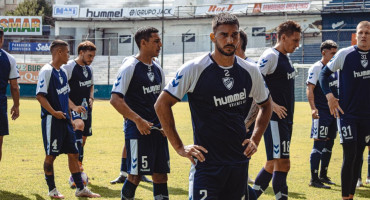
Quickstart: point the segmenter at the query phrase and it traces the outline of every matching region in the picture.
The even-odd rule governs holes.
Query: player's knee
[[[168,178],[167,174],[165,174],[153,173],[152,178],[154,183],[167,183]]]
[[[276,162],[275,167],[275,171],[279,171],[288,172],[290,169],[290,160],[288,159],[277,159]]]
[[[78,152],[77,154],[68,154],[68,159],[71,161],[75,161],[76,160],[77,161],[79,157],[79,156]]]
[[[55,159],[55,157],[49,156],[48,155],[45,159],[44,164],[44,171],[50,173],[54,172],[53,171],[53,163]]]
[[[269,160],[271,161],[267,161],[265,164],[264,168],[267,172],[272,173],[274,169],[274,166],[275,160]]]
[[[77,130],[79,130],[83,131],[84,129],[84,122],[81,120],[80,119],[77,119],[74,121],[75,125],[75,129]]]
[[[135,175],[129,174],[127,179],[132,183],[135,185],[138,185],[140,183],[141,179],[141,175]]]

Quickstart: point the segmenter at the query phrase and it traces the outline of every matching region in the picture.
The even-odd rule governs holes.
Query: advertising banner
[[[109,9],[91,8],[81,8],[80,10],[79,17],[81,18],[85,18],[104,19],[109,19],[116,18],[118,19],[123,18],[124,14],[124,8],[113,8]]]
[[[157,17],[161,17],[162,15],[162,7],[138,7],[136,8],[126,8],[127,12],[125,12],[124,17],[129,18],[144,18]],[[174,14],[175,8],[173,7],[164,7],[163,13],[164,11],[164,16],[168,17],[169,16],[174,16]]]
[[[42,35],[42,17],[40,16],[0,16],[0,28],[4,29],[4,34],[7,35]]]
[[[79,5],[53,5],[53,17],[62,18],[78,18],[79,16]]]
[[[23,51],[40,52],[49,52],[50,50],[50,43],[34,43],[16,42],[9,42],[9,51],[18,51],[25,52]]]
[[[18,83],[29,84],[37,84],[38,76],[38,74],[44,64],[26,63],[17,63],[17,67],[19,71],[20,77],[18,80]]]
[[[309,10],[310,6],[310,2],[288,2],[284,3],[263,3],[262,5],[261,12],[279,12],[296,11],[305,11]]]
[[[218,5],[202,6],[196,7],[195,14],[196,15],[216,15],[223,12],[228,12],[234,14],[246,14],[247,10],[248,4],[230,4],[228,5]]]

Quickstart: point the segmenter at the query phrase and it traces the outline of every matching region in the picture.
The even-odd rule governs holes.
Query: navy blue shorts
[[[248,163],[244,163],[235,165],[212,165],[199,163],[199,164],[191,166],[189,178],[189,200],[240,200],[245,198],[246,189],[247,185],[248,169]]]
[[[163,174],[170,173],[170,163],[168,145],[167,138],[163,136],[160,132],[156,130],[152,130],[151,134],[143,136],[137,139],[126,139],[125,141],[127,153],[127,173],[133,175],[151,175],[154,173],[158,173]]]
[[[290,150],[290,144],[292,132],[292,123],[287,122],[287,120],[283,119],[281,120],[275,121],[271,120],[264,134],[264,138],[266,150],[267,160],[280,159],[287,159],[289,158]]]
[[[7,110],[7,98],[0,97],[0,136],[9,135],[8,121]]]
[[[340,143],[345,143],[356,142],[359,144],[365,144],[369,146],[370,144],[370,120],[351,119],[347,119],[341,118],[337,120],[338,127],[340,139]]]
[[[72,125],[69,120],[62,120],[54,118],[52,115],[48,115],[42,118],[42,130],[44,146],[45,151],[47,155],[57,156],[62,153],[71,154],[77,154],[78,152],[75,135],[73,129]]]
[[[329,113],[325,113],[323,112],[319,114],[320,118],[318,119],[312,119],[311,138],[315,139],[319,139],[323,140],[328,139],[335,139],[337,134],[337,120]]]
[[[88,137],[88,136],[92,136],[92,117],[91,112],[88,112],[88,115],[87,120],[83,120],[84,124],[84,128],[83,133],[82,135]],[[72,116],[72,120],[81,119],[82,119],[79,113],[75,112],[76,111],[71,111]]]

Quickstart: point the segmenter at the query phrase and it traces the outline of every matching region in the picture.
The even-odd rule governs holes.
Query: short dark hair
[[[64,46],[68,47],[68,43],[62,40],[55,40],[51,43],[50,48],[50,52],[53,52],[55,48],[56,49],[58,47]]]
[[[143,38],[145,41],[149,41],[150,38],[152,33],[157,33],[159,32],[158,29],[157,29],[153,27],[142,27],[138,29],[135,35],[135,41],[139,49],[140,49],[140,43]]]
[[[289,20],[280,24],[277,28],[277,35],[279,40],[283,34],[287,35],[289,38],[294,32],[298,32],[301,33],[301,27],[297,22],[290,20]]]
[[[239,30],[240,36],[240,41],[241,49],[245,52],[247,46],[248,40],[247,35],[243,30]]]
[[[81,42],[78,46],[78,53],[79,55],[80,51],[85,51],[87,50],[92,51],[96,51],[96,46],[90,41],[86,41],[88,40]]]
[[[322,43],[320,47],[321,52],[325,49],[331,50],[329,49],[336,48],[337,50],[338,46],[333,40],[327,40],[323,42]]]
[[[0,37],[3,37],[4,36],[4,32],[2,28],[0,28]]]
[[[223,25],[237,25],[239,30],[239,23],[238,19],[235,15],[225,12],[217,15],[213,18],[212,23],[213,32],[215,33],[218,26]]]

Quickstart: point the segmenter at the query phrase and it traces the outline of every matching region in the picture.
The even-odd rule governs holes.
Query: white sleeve
[[[271,52],[266,52],[260,57],[257,63],[257,65],[259,68],[261,73],[265,76],[271,74],[275,71],[276,67],[277,67],[278,57],[277,55]]]
[[[45,69],[41,69],[40,73],[39,71],[37,86],[36,91],[36,95],[40,93],[47,94],[48,92],[48,88],[50,80],[52,70]],[[48,66],[43,66],[46,67]]]
[[[193,81],[199,76],[197,76],[197,72],[195,71],[196,67],[192,67],[189,65],[185,64],[177,71],[176,75],[167,85],[164,90],[171,94],[174,97],[178,100],[181,101],[185,94],[194,90],[197,81]]]
[[[267,87],[261,74],[257,68],[251,72],[254,73],[250,75],[252,75],[252,86],[250,94],[250,97],[253,97],[254,101],[258,104],[264,103],[269,97],[269,91]]]
[[[119,70],[117,74],[117,77],[113,85],[112,92],[113,93],[118,93],[123,95],[124,96],[125,96],[127,91],[135,69],[135,66],[133,65],[128,65],[123,64]]]
[[[8,54],[9,55],[8,57],[10,64],[10,70],[9,79],[15,79],[20,78],[19,72],[17,68],[16,61],[14,58],[15,57],[13,57]]]
[[[71,78],[73,70],[76,64],[77,63],[73,60],[70,60],[69,62],[61,67],[63,70],[64,68],[68,79],[68,82]]]
[[[160,69],[162,80],[161,86],[161,90],[163,90],[165,87],[165,75],[163,70],[159,67]]]
[[[313,66],[309,68],[308,72],[308,76],[307,79],[306,84],[310,83],[314,85],[318,85],[317,84],[319,77],[319,75],[321,71],[321,66],[313,65]]]
[[[333,72],[338,71],[336,70],[341,70],[343,69],[343,65],[346,57],[348,53],[348,48],[346,48],[338,51],[329,62],[327,65],[328,68]]]

